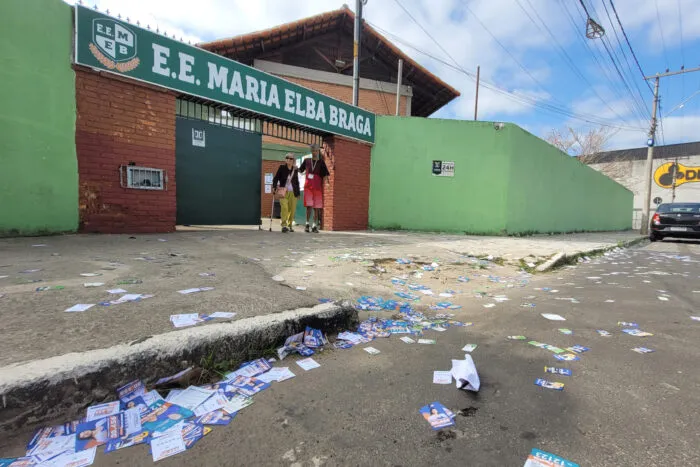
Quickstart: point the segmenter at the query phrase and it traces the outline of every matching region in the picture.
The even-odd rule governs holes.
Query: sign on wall
[[[374,114],[240,63],[119,20],[82,6],[76,5],[75,63],[102,70],[207,99],[300,125],[370,143],[374,142],[375,118]]]
[[[658,167],[654,174],[655,183],[662,188],[672,188],[674,185],[674,177],[675,179],[675,187],[687,183],[700,182],[700,166],[696,167],[689,167],[673,162],[668,162]]]
[[[432,174],[435,176],[450,177],[454,177],[454,165],[455,165],[454,161],[442,161],[434,160],[432,166]]]

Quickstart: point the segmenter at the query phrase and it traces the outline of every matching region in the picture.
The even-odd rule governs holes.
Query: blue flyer
[[[419,411],[425,420],[429,422],[433,430],[438,430],[455,424],[451,416],[452,412],[445,407],[441,403],[437,401],[433,403],[422,407]]]
[[[30,456],[31,457],[6,458],[0,458],[0,467],[32,467],[38,465],[38,464],[34,457]]]
[[[76,452],[85,450],[105,444],[110,440],[115,440],[126,436],[125,419],[125,412],[120,413],[96,420],[82,423],[77,426],[75,448]]]
[[[307,326],[304,334],[303,341],[304,345],[310,348],[317,348],[323,346],[326,342],[326,340],[322,332],[322,331]]]
[[[182,432],[182,437],[185,443],[186,449],[189,449],[194,446],[194,444],[211,431],[211,428],[205,427],[199,424],[191,422],[187,422],[183,425]]]
[[[543,379],[539,378],[535,380],[534,384],[541,387],[549,389],[553,389],[555,390],[562,391],[564,387],[564,384],[559,382],[553,382]]]
[[[524,467],[579,467],[579,465],[553,454],[533,448],[524,465]]]
[[[579,345],[575,345],[565,349],[572,352],[579,353],[583,353],[591,349],[588,349],[590,348],[583,346]]]
[[[570,369],[551,367],[544,366],[544,371],[547,373],[557,374],[565,376],[570,376],[572,375],[572,371]]]
[[[183,407],[161,400],[149,406],[150,411],[141,417],[142,430],[152,432],[162,432],[182,421],[194,416],[193,412]]]
[[[579,358],[576,354],[570,353],[565,353],[563,354],[554,354],[554,356],[557,360],[564,361],[576,361],[580,360],[580,356]]]
[[[105,444],[104,452],[107,453],[120,449],[132,446],[149,442],[150,438],[150,432],[146,431],[141,431],[141,432],[133,434],[125,438],[120,439],[116,440],[110,440]]]
[[[227,383],[235,387],[238,393],[247,396],[252,396],[257,393],[270,387],[270,384],[258,379],[244,376],[240,375]]]
[[[145,390],[145,386],[141,380],[135,380],[117,389],[118,399],[123,402],[127,402],[135,398],[135,397],[143,395],[146,391]]]
[[[219,409],[219,410],[214,411],[197,418],[192,421],[196,424],[205,425],[228,425],[233,419],[237,413],[229,414],[223,410]]]

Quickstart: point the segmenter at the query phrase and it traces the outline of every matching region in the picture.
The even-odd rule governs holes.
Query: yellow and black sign
[[[668,162],[658,167],[654,174],[654,179],[657,185],[663,188],[672,188],[674,184],[674,177],[675,179],[675,185],[678,186],[687,183],[700,182],[700,166],[696,167],[687,167],[683,165],[672,162]]]

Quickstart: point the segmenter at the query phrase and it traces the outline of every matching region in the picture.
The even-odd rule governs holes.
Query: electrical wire
[[[481,77],[480,83],[486,88],[490,90],[506,96],[513,100],[522,104],[537,107],[554,114],[561,115],[577,120],[596,125],[632,131],[644,131],[644,128],[621,125],[585,114],[577,113],[549,104],[541,102],[526,95],[505,90],[490,82]],[[391,38],[396,42],[405,46],[449,68],[464,74],[474,80],[476,77],[474,73],[469,72],[462,67],[450,55],[450,59],[455,63],[450,63],[425,51],[405,40],[401,37],[384,29],[379,26],[368,21],[368,24],[381,33]]]
[[[657,19],[659,24],[659,28],[661,39],[663,51],[665,59],[666,68],[669,68],[669,63],[666,45],[665,38],[663,33],[662,20],[661,22],[660,12],[658,4],[658,0],[655,0]]]
[[[613,11],[619,25],[622,33],[629,48],[633,58],[642,76],[650,91],[653,96],[653,91],[650,85],[646,79],[646,75],[642,69],[642,68],[627,35],[627,34],[622,24],[614,3],[613,0],[609,0]],[[603,3],[604,7],[605,5],[604,1]],[[606,12],[607,14],[607,7]]]

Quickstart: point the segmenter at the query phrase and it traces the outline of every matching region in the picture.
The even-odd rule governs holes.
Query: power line
[[[571,58],[567,51],[563,48],[558,40],[551,30],[543,20],[530,1],[531,0],[526,0],[528,4],[535,14],[540,22],[556,45],[561,56],[563,56],[564,60],[572,71],[587,84],[590,89],[612,113],[622,120],[622,118],[609,104],[606,100],[602,98],[595,88],[579,69]],[[544,32],[540,26],[523,6],[519,0],[516,0],[517,4],[526,15],[541,32]]]
[[[666,66],[667,68],[669,67],[669,63],[666,45],[665,38],[663,32],[662,22],[661,20],[659,8],[658,4],[658,0],[655,0],[655,2],[657,18],[659,25],[659,29],[661,37],[662,46],[664,54]]]
[[[614,13],[623,35],[632,55],[633,58],[643,78],[647,75],[643,71],[641,66],[633,49],[626,32],[622,24],[614,3],[613,0],[609,0]],[[653,95],[653,91],[651,88],[650,84],[645,80],[646,83],[650,91]]]
[[[517,102],[522,104],[535,106],[549,112],[568,117],[577,120],[596,125],[627,130],[634,131],[644,131],[644,128],[618,125],[608,121],[601,120],[593,116],[572,112],[566,109],[555,106],[551,104],[543,103],[526,95],[512,92],[502,89],[496,85],[482,78],[481,82],[485,88],[504,95]],[[368,22],[373,28],[390,37],[396,42],[404,45],[425,56],[454,70],[464,74],[474,80],[476,76],[463,68],[450,56],[454,64],[448,62],[425,51],[405,40],[399,36],[388,31],[375,24]]]

